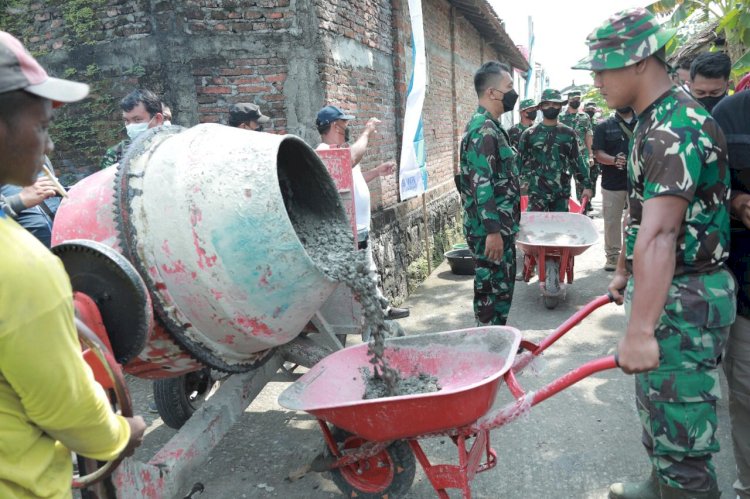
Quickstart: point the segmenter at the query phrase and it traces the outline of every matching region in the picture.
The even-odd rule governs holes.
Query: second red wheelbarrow
[[[318,419],[327,447],[311,466],[314,471],[329,471],[335,483],[347,497],[369,498],[401,497],[410,489],[418,460],[440,498],[448,498],[447,488],[461,489],[464,498],[471,498],[470,482],[476,474],[493,468],[497,463],[497,455],[490,445],[490,431],[518,418],[533,406],[594,373],[617,367],[615,355],[591,361],[535,391],[524,392],[515,377],[548,347],[594,310],[611,301],[611,296],[605,295],[589,303],[537,345],[522,339],[520,331],[511,327],[494,326],[386,339],[385,355],[387,362],[403,376],[426,374],[437,378],[440,391],[364,400],[366,379],[372,372],[365,344],[350,347],[327,356],[279,396],[279,403],[289,409],[308,412]],[[459,464],[431,464],[418,440],[436,436],[449,436],[458,448]],[[514,399],[504,406],[494,407],[499,388],[504,382]]]
[[[538,269],[539,281],[545,306],[551,310],[558,305],[560,299],[565,297],[566,285],[572,283],[574,278],[574,258],[582,253],[597,241],[598,233],[590,218],[579,213],[588,201],[585,197],[581,205],[570,199],[570,209],[574,212],[521,212],[520,232],[516,235],[516,245],[524,254],[523,278],[527,283],[534,274],[534,269]]]

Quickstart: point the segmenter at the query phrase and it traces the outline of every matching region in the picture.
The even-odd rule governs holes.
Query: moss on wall
[[[460,242],[464,242],[463,232],[460,224],[457,218],[452,218],[447,221],[442,230],[437,230],[432,234],[431,239],[430,253],[431,265],[433,270],[444,261],[444,253],[452,248],[453,245]],[[411,294],[428,276],[428,262],[426,249],[422,246],[419,256],[408,265],[407,270],[407,278],[408,294]]]

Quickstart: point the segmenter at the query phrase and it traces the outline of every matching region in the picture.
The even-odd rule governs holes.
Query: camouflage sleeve
[[[698,124],[691,124],[688,118],[682,117],[685,122],[676,117],[670,127],[658,128],[648,135],[641,147],[641,165],[644,177],[644,188],[643,197],[644,201],[657,196],[672,195],[681,197],[689,201],[693,199],[704,164],[716,163],[718,154],[725,154],[726,148],[721,148],[712,137],[723,136],[715,121],[711,120],[705,122],[702,130],[696,130]],[[713,129],[706,133],[706,128]]]
[[[108,148],[100,163],[100,169],[104,169],[118,162],[118,156],[116,146]]]
[[[575,177],[577,182],[581,184],[584,189],[592,189],[590,174],[590,169],[587,163],[587,159],[581,153],[578,147],[578,141],[574,139],[571,144],[570,154],[571,170]]]
[[[517,170],[518,170],[521,183],[527,183],[528,181],[528,139],[531,128],[529,128],[520,134],[517,149],[517,155],[516,159],[517,163]]]
[[[583,115],[585,125],[586,133],[587,134],[593,135],[593,124],[591,118],[584,114]]]
[[[500,207],[496,204],[495,195],[494,175],[498,172],[499,150],[499,144],[497,134],[483,127],[478,133],[477,138],[472,141],[472,146],[467,152],[467,157],[471,172],[470,178],[469,193],[473,198],[479,220],[488,234],[502,232],[503,228],[499,211]]]

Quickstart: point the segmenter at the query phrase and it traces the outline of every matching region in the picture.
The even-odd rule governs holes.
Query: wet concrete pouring
[[[388,305],[387,301],[379,299],[374,278],[370,271],[365,251],[354,251],[354,241],[350,226],[303,208],[298,205],[282,177],[280,181],[285,198],[285,203],[292,224],[299,238],[316,267],[328,277],[336,281],[342,282],[348,286],[362,305],[365,328],[369,328],[371,338],[368,344],[368,353],[372,367],[372,373],[366,368],[360,369],[366,384],[364,399],[432,392],[439,390],[437,379],[424,373],[406,377],[401,376],[398,371],[390,367],[385,357],[385,338],[390,335],[390,328],[387,323],[384,310]]]

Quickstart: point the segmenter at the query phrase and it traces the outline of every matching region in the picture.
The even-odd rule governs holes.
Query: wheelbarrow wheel
[[[154,401],[159,414],[166,425],[174,429],[180,429],[200,406],[210,391],[214,383],[210,369],[206,368],[201,370],[188,373],[178,377],[155,380],[153,384]]]
[[[544,304],[547,309],[553,309],[558,305],[559,301],[560,284],[559,279],[559,261],[548,257],[545,262],[545,293],[543,297]]]
[[[406,441],[400,440],[394,442],[388,447],[376,455],[348,466],[340,468],[335,468],[330,471],[332,480],[345,496],[365,499],[375,499],[403,497],[407,494],[413,482],[416,468],[416,459],[410,447]],[[334,427],[332,433],[334,440],[338,443],[341,450],[350,450],[358,448],[368,441],[338,428]],[[329,456],[330,450],[326,449]]]

